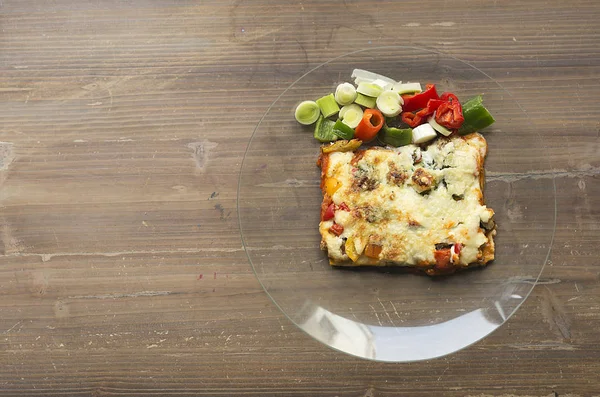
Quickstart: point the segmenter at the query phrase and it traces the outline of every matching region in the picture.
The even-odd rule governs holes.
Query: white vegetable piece
[[[427,123],[418,126],[413,129],[412,136],[412,142],[416,144],[423,143],[435,138],[438,135],[431,125]]]
[[[452,131],[443,126],[436,122],[435,117],[435,112],[433,115],[428,118],[428,122],[433,128],[435,130],[441,134],[445,136],[449,136],[452,132]]]
[[[346,82],[338,85],[335,92],[334,96],[337,103],[341,105],[348,105],[354,102],[356,98],[357,94],[356,88],[351,84]]]
[[[384,91],[390,89],[394,86],[394,83],[391,83],[385,80],[379,79],[375,79],[377,80],[372,81],[372,84],[376,85],[382,88]]]
[[[355,84],[359,85],[358,84],[362,82],[373,82],[378,79],[394,85],[396,81],[386,76],[385,76],[365,70],[361,69],[354,69],[351,76],[353,78],[355,78]]]
[[[398,93],[390,90],[382,92],[377,98],[376,101],[377,108],[381,111],[384,116],[389,117],[394,117],[401,113],[402,108],[400,104],[403,104],[403,100]]]
[[[343,123],[347,125],[352,128],[356,128],[360,122],[363,116],[363,110],[359,105],[355,104],[351,104],[342,107],[339,113],[339,116]]]
[[[418,93],[422,92],[422,89],[420,83],[398,83],[393,85],[392,90],[397,92],[397,93],[401,95],[403,94]]]

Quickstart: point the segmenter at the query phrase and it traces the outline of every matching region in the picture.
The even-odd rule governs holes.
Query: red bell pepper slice
[[[436,89],[434,84],[426,84],[426,90],[418,94],[414,95],[403,95],[402,97],[404,101],[402,108],[404,112],[410,112],[421,109],[426,107],[430,99],[439,99]]]
[[[438,99],[430,99],[427,104],[427,106],[416,113],[417,115],[418,116],[424,119],[433,114],[442,103],[444,103],[444,100]]]
[[[401,114],[401,120],[408,125],[413,128],[418,126],[419,125],[423,122],[423,120],[418,114],[407,111]]]
[[[366,109],[363,114],[363,117],[358,125],[355,129],[355,133],[354,137],[363,141],[368,142],[372,140],[377,134],[382,127],[384,123],[384,116],[379,110],[375,109]]]

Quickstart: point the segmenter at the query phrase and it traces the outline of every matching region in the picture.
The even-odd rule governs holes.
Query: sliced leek
[[[436,122],[435,117],[435,112],[433,115],[428,118],[428,122],[433,128],[435,130],[441,134],[445,136],[449,136],[452,132],[452,131],[443,126]]]
[[[338,104],[342,105],[348,105],[354,102],[356,98],[357,94],[356,89],[352,84],[346,82],[338,85],[336,89],[334,97]]]
[[[380,86],[371,82],[371,83],[367,82],[363,82],[358,84],[358,88],[356,90],[357,92],[366,96],[377,98],[383,91],[383,88]]]
[[[404,94],[411,94],[423,92],[420,83],[398,83],[393,86],[392,90],[397,92],[397,93],[401,95]]]
[[[370,83],[378,86],[381,87],[383,91],[390,89],[394,86],[394,83],[391,83],[384,80],[378,79],[375,80]]]
[[[398,93],[394,91],[389,90],[383,92],[377,97],[376,102],[377,108],[381,111],[384,116],[389,117],[394,117],[401,113],[402,107],[401,108],[402,99]]]
[[[385,76],[365,70],[361,69],[354,69],[352,73],[351,77],[354,78],[357,85],[361,82],[372,82],[378,79],[385,81],[388,83],[395,84],[396,81],[386,76]]]
[[[363,106],[367,108],[375,108],[376,106],[376,98],[374,97],[367,96],[360,93],[358,93],[356,98],[355,101],[356,104]]]
[[[315,100],[320,109],[324,117],[329,117],[334,115],[338,113],[340,109],[335,99],[334,94],[330,94]]]
[[[338,115],[340,119],[343,119],[345,116],[346,112],[352,109],[355,109],[362,112],[362,109],[356,104],[349,104],[351,105],[346,105],[341,108]]]
[[[295,114],[295,118],[300,124],[307,125],[313,124],[319,117],[320,113],[320,109],[316,102],[307,100],[302,102],[296,107]]]
[[[356,128],[356,127],[360,122],[363,116],[363,110],[358,104],[352,104],[342,107],[339,113],[339,116],[343,123],[352,128]]]
[[[435,138],[438,135],[431,125],[427,123],[418,126],[413,129],[412,134],[412,142],[416,144],[423,143]]]

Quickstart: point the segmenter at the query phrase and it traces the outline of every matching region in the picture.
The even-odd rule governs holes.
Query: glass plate
[[[244,157],[238,187],[238,212],[243,245],[255,273],[268,295],[290,320],[314,338],[333,348],[363,358],[381,361],[402,362],[428,359],[452,353],[485,337],[506,321],[527,298],[542,271],[548,257],[554,233],[556,210],[554,178],[540,178],[539,174],[551,172],[550,165],[529,154],[543,149],[544,145],[532,122],[507,90],[484,73],[463,61],[431,50],[409,47],[378,47],[353,52],[327,62],[311,70],[287,88],[269,108],[255,130]],[[301,126],[294,119],[294,107],[302,100],[317,98],[334,91],[338,83],[350,81],[353,68],[367,69],[398,80],[436,83],[439,92],[452,91],[463,101],[477,94],[483,94],[485,103],[498,121],[484,133],[489,147],[486,163],[485,203],[497,213],[496,260],[488,266],[441,278],[433,278],[385,269],[342,269],[330,267],[325,253],[319,249],[320,172],[316,164],[320,144],[312,138],[312,129]]]

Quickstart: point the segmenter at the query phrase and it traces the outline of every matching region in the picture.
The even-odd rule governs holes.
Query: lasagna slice
[[[495,226],[493,220],[494,211],[485,206],[483,196],[484,172],[483,166],[487,148],[486,140],[478,132],[464,136],[441,137],[426,147],[414,145],[392,148],[373,147],[359,150],[355,141],[339,141],[330,146],[323,146],[317,163],[321,169],[321,186],[323,193],[319,230],[322,237],[321,248],[327,251],[331,266],[401,266],[421,270],[430,275],[448,274],[463,268],[485,265],[494,258],[494,246]]]

